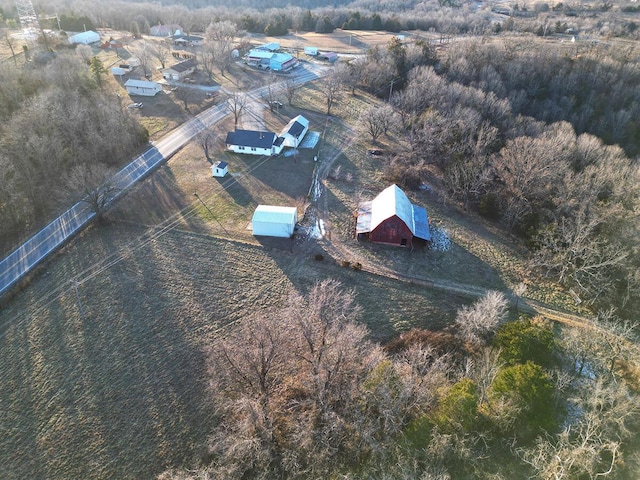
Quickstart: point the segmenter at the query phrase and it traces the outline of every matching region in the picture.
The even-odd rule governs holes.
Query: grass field
[[[349,254],[401,272],[505,290],[527,277],[517,249],[489,225],[464,215],[430,192],[410,192],[414,201],[427,207],[435,223],[449,230],[454,245],[449,252],[415,251],[357,243],[351,236],[354,209],[358,198],[370,198],[386,185],[381,175],[384,160],[366,155],[367,144],[342,122],[351,123],[371,98],[346,96],[336,105],[335,118],[327,122],[320,92],[311,84],[295,105],[274,113],[264,110],[264,121],[276,132],[293,116],[302,112],[322,135],[319,146],[296,157],[260,158],[217,151],[214,158],[228,161],[231,174],[224,179],[211,178],[209,164],[197,145],[187,145],[168,163],[126,195],[110,214],[111,223],[93,226],[42,267],[29,286],[4,305],[0,315],[0,386],[0,462],[3,478],[151,479],[168,467],[196,465],[206,454],[203,446],[215,422],[207,394],[205,351],[233,322],[259,310],[279,307],[293,289],[304,293],[317,279],[334,278],[354,289],[373,339],[383,341],[413,327],[440,329],[451,323],[458,308],[475,299],[342,266],[331,244],[338,241]],[[260,203],[295,205],[314,203],[307,197],[317,154],[322,162],[334,161],[332,168],[341,166],[341,174],[325,182],[325,197],[332,240],[255,239],[247,229],[254,207]],[[215,132],[221,138],[232,125],[223,122]],[[196,191],[206,207],[192,195]],[[392,149],[393,138],[385,140]]]

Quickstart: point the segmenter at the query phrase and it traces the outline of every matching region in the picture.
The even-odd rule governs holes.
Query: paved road
[[[95,212],[84,202],[79,202],[33,236],[0,262],[0,297],[5,293],[40,262],[88,224],[95,216]],[[213,125],[227,115],[229,112],[224,103],[210,108],[184,124],[160,140],[116,174],[112,183],[123,193],[174,154],[204,128]],[[323,75],[326,69],[318,66],[304,64],[289,75],[299,83],[305,83]],[[262,87],[248,93],[251,97],[258,99],[265,94],[267,87]]]

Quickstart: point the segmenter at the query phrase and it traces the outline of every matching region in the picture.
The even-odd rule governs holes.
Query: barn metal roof
[[[412,204],[404,192],[398,186],[394,184],[382,191],[374,200],[361,203],[358,208],[358,215],[356,229],[356,233],[367,233],[372,231],[383,222],[395,215],[399,217],[407,226],[416,237],[426,240],[431,240],[427,213],[425,208]]]

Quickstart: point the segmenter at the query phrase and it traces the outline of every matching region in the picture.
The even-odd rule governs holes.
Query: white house
[[[83,44],[87,45],[93,43],[100,42],[100,37],[98,33],[94,31],[89,30],[89,31],[82,32],[69,37],[68,41],[72,44]]]
[[[173,65],[162,70],[162,74],[165,79],[170,80],[177,81],[181,80],[186,77],[190,74],[194,72],[196,67],[196,59],[188,59],[181,62]]]
[[[287,238],[292,236],[294,231],[295,225],[297,221],[297,207],[272,206],[266,205],[259,205],[256,209],[252,218],[252,225],[253,235],[280,237]]]
[[[228,172],[228,165],[226,162],[220,161],[216,161],[212,166],[211,168],[212,172],[212,176],[217,177],[224,177]]]
[[[297,148],[306,134],[309,128],[309,122],[305,117],[298,115],[289,121],[280,134],[283,139],[283,146]]]
[[[140,80],[128,79],[124,85],[129,95],[154,96],[158,93],[162,91],[162,86],[155,82]]]
[[[236,130],[233,132],[228,132],[225,142],[228,150],[238,153],[254,155],[277,155],[281,153],[283,146],[283,138],[277,137],[275,133],[266,131]]]

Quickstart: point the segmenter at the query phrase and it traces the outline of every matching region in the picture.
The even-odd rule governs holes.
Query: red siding
[[[410,229],[407,226],[398,216],[394,215],[383,222],[370,232],[369,237],[370,241],[374,242],[391,244],[396,245],[403,245],[402,241],[405,240],[404,245],[411,246],[413,236]]]

